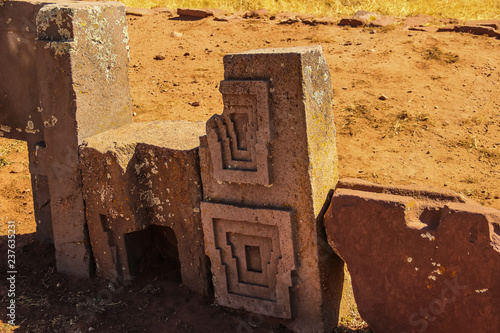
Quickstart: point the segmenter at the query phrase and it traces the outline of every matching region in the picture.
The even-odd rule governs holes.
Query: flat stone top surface
[[[256,49],[248,51],[237,53],[232,53],[227,55],[232,55],[255,54],[277,54],[288,53],[299,54],[306,53],[314,51],[318,51],[322,52],[322,47],[319,45],[316,45],[312,46],[302,46],[286,48],[272,48]]]
[[[107,131],[88,138],[84,142],[87,146],[95,149],[102,153],[122,147],[129,146],[134,146],[141,143],[161,147],[178,150],[190,150],[199,146],[199,137],[205,134],[206,124],[202,121],[197,122],[183,121],[156,121],[152,122],[144,122],[128,124],[117,129]]]

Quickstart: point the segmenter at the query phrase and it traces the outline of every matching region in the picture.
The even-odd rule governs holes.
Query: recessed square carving
[[[212,262],[212,271],[214,278],[215,295],[219,304],[230,307],[282,318],[292,318],[290,302],[291,273],[295,268],[291,226],[291,213],[287,211],[267,209],[246,208],[223,204],[201,202],[203,228],[205,236],[205,249]]]
[[[224,108],[222,115],[215,115],[207,123],[207,130],[208,144],[212,159],[214,176],[218,181],[270,185],[268,160],[269,154],[268,148],[271,138],[270,128],[268,83],[264,81],[221,81],[220,90],[223,96]]]

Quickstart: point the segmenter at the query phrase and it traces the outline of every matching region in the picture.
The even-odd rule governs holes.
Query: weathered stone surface
[[[420,14],[419,15],[412,17],[408,17],[403,20],[403,24],[406,26],[413,27],[422,27],[426,24],[434,20],[434,17]]]
[[[339,26],[347,26],[356,27],[365,25],[366,23],[364,20],[352,18],[342,18],[338,23]]]
[[[243,19],[241,16],[231,15],[227,16],[223,15],[219,15],[214,17],[214,21],[227,22],[241,21]]]
[[[256,18],[260,19],[267,18],[271,15],[270,14],[268,10],[264,8],[261,8],[256,10],[247,12],[242,16],[245,18]]]
[[[379,19],[382,17],[380,14],[363,10],[358,10],[353,16],[354,19],[356,19],[364,21],[366,23]]]
[[[321,17],[319,18],[315,18],[314,21],[317,24],[329,25],[333,25],[337,24],[337,19],[333,17]]]
[[[178,8],[176,13],[180,16],[194,17],[201,18],[205,18],[209,16],[214,16],[214,12],[212,10],[204,9],[192,9]]]
[[[385,16],[383,17],[378,18],[375,20],[371,21],[369,25],[373,27],[386,27],[390,25],[393,25],[399,22],[401,20],[398,18],[389,16]]]
[[[286,24],[299,23],[305,20],[309,20],[313,18],[313,16],[311,15],[301,13],[287,12],[281,12],[283,13],[278,13],[270,18],[278,21],[278,22],[282,24]]]
[[[413,31],[429,32],[433,33],[438,31],[438,28],[434,27],[411,27],[407,29]]]
[[[206,253],[211,258],[216,298],[221,305],[243,309],[264,315],[290,319],[281,322],[297,332],[321,332],[330,330],[337,325],[343,278],[342,261],[330,253],[322,230],[321,211],[330,189],[335,186],[337,179],[337,163],[332,105],[331,77],[320,47],[303,47],[286,49],[264,49],[224,56],[225,80],[221,83],[224,105],[222,116],[214,116],[207,124],[207,136],[201,137],[200,156],[203,190],[202,217],[206,240]],[[239,281],[239,285],[226,285],[224,281]],[[231,243],[232,259],[228,255],[227,242]],[[282,257],[276,260],[277,250]],[[237,262],[239,270],[234,269]],[[328,275],[329,283],[324,280]],[[237,261],[227,263],[229,259]]]
[[[469,21],[465,22],[464,26],[485,26],[490,27],[497,30],[500,30],[500,20],[475,20],[473,21]]]
[[[152,8],[156,13],[166,15],[169,17],[173,17],[176,13],[176,10],[162,7],[154,7],[156,8]]]
[[[91,137],[80,148],[81,169],[84,182],[84,194],[90,238],[99,276],[112,280],[130,280],[141,271],[143,262],[154,259],[150,253],[155,247],[163,248],[162,255],[168,259],[162,266],[165,275],[171,275],[179,265],[182,284],[197,292],[208,295],[210,283],[208,261],[204,253],[203,236],[200,215],[200,201],[202,195],[198,151],[199,136],[204,133],[205,124],[201,122],[174,121],[170,122],[135,123]],[[163,233],[168,237],[154,236]]]
[[[10,1],[2,5],[0,13],[0,137],[28,141],[30,169],[33,192],[35,219],[37,223],[37,238],[45,242],[53,242],[50,206],[50,197],[47,178],[47,165],[40,166],[37,153],[42,149],[44,138],[44,129],[39,94],[38,75],[36,69],[36,53],[35,49],[36,27],[36,15],[44,3],[34,3],[18,1]]]
[[[456,32],[458,31],[458,27],[456,26],[442,26],[444,27],[439,27],[437,31],[438,32]]]
[[[60,2],[56,4],[45,2],[10,1],[3,5],[0,15],[0,127],[2,136],[27,141],[29,154],[37,232],[39,239],[55,242],[58,271],[88,277],[92,267],[85,228],[84,208],[81,193],[81,177],[77,169],[78,156],[77,145],[85,137],[131,121],[127,71],[127,37],[124,7],[117,3]],[[120,99],[109,99],[112,95],[124,97]],[[102,44],[95,41],[102,37]]]
[[[500,30],[496,30],[492,27],[488,26],[475,26],[463,25],[465,26],[461,26],[457,27],[457,31],[460,32],[464,32],[473,34],[478,35],[486,35],[490,37],[500,37]]]
[[[354,293],[360,313],[374,332],[498,332],[500,328],[500,312],[497,305],[500,295],[500,211],[469,203],[456,193],[410,187],[384,186],[350,180],[346,182],[340,181],[324,219],[330,245],[346,262],[351,274]]]
[[[487,26],[469,26],[456,25],[452,26],[449,26],[441,27],[436,31],[439,32],[462,32],[469,33],[477,35],[487,35],[491,37],[500,37],[500,31],[495,30],[493,27]]]
[[[55,250],[58,271],[80,276],[90,276],[93,267],[88,240],[85,216],[85,207],[83,203],[81,174],[78,168],[78,145],[87,137],[132,121],[127,71],[128,55],[127,47],[128,39],[125,16],[125,9],[122,4],[110,2],[60,2],[43,6],[37,14],[36,68],[38,77],[44,79],[39,81],[40,105],[44,129],[44,142],[37,146],[38,168],[44,168],[48,177]],[[120,96],[120,98],[109,98],[109,96]]]

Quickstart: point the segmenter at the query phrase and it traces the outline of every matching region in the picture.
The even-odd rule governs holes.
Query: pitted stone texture
[[[212,260],[212,268],[215,293],[217,301],[220,305],[243,309],[256,313],[287,319],[292,318],[290,302],[290,288],[292,284],[292,278],[291,274],[295,267],[293,246],[292,242],[291,215],[290,211],[245,208],[229,205],[209,203],[203,202],[201,206],[205,239],[205,247]]]
[[[500,295],[500,211],[465,202],[460,196],[446,191],[440,197],[437,190],[408,187],[388,187],[362,182],[358,188],[353,190],[355,181],[349,180],[347,189],[340,181],[336,190],[329,209],[325,215],[325,225],[331,246],[345,261],[351,273],[354,293],[360,314],[374,332],[498,332],[500,328],[500,312],[497,305]]]
[[[343,280],[342,263],[336,255],[330,255],[321,220],[323,206],[330,190],[337,182],[337,162],[335,140],[335,128],[333,118],[331,77],[320,47],[306,47],[285,49],[264,49],[224,56],[225,78],[221,85],[225,106],[223,115],[234,109],[230,103],[244,100],[252,84],[255,92],[262,87],[267,87],[269,115],[269,125],[261,118],[266,104],[257,107],[258,122],[269,128],[269,141],[259,154],[256,148],[257,159],[268,161],[269,183],[245,183],[241,177],[228,181],[218,179],[213,163],[219,163],[212,152],[213,138],[201,137],[200,156],[204,200],[203,207],[207,212],[216,212],[219,204],[239,207],[243,210],[268,211],[286,211],[291,216],[287,228],[291,228],[291,237],[279,230],[277,236],[282,244],[289,243],[295,260],[290,289],[290,301],[284,309],[290,308],[291,319],[281,322],[297,332],[323,332],[337,326],[338,313]],[[289,317],[288,311],[270,311],[266,300],[261,300],[261,295],[253,291],[232,302],[229,306],[280,317]],[[222,260],[208,245],[206,250],[212,261],[212,272],[217,278],[221,275],[218,264]],[[234,138],[251,138],[253,129],[238,124]],[[218,288],[215,295],[219,300],[231,297],[231,290]],[[204,227],[208,231],[213,229],[212,215],[206,216],[202,213]],[[233,220],[239,221],[239,210],[235,207],[230,209],[235,218],[226,218],[229,226]],[[253,235],[250,228],[236,225],[240,233]],[[265,215],[258,220],[258,224],[270,224]],[[248,239],[242,239],[237,241],[237,247],[242,248]],[[239,279],[230,271],[226,271],[229,280]],[[238,87],[229,92],[225,90],[225,84]],[[244,171],[251,175],[260,172],[257,167],[257,171],[250,170]],[[250,254],[257,250],[248,242]],[[327,277],[334,285],[323,281]],[[261,251],[261,263],[265,259]],[[262,242],[261,247],[270,247]],[[242,81],[246,82],[245,86],[240,86]],[[209,135],[212,127],[209,121]],[[251,261],[247,267],[254,265]]]
[[[78,167],[78,146],[86,137],[132,122],[127,71],[128,57],[128,39],[125,15],[125,8],[121,3],[105,2],[59,2],[42,6],[37,15],[36,67],[39,80],[39,90],[44,130],[44,143],[38,151],[48,178],[51,200],[51,211],[57,267],[59,272],[86,277],[92,273],[93,265],[85,217],[85,207],[83,202],[81,173]]]
[[[34,198],[34,206],[38,237],[43,240],[55,242],[58,271],[88,277],[92,266],[85,226],[84,208],[81,193],[81,177],[77,169],[78,158],[77,146],[85,137],[132,121],[130,107],[127,72],[127,36],[123,5],[116,3],[59,2],[55,4],[43,1],[10,1],[2,4],[0,15],[0,117],[0,136],[27,141]],[[122,96],[118,100],[108,96]],[[116,81],[110,82],[111,76]]]
[[[151,226],[163,226],[173,229],[177,242],[183,284],[196,292],[207,295],[209,291],[210,277],[204,250],[202,226],[200,216],[201,184],[198,155],[199,136],[204,133],[205,124],[201,122],[176,121],[170,122],[135,123],[91,137],[80,148],[81,167],[84,183],[84,194],[90,238],[99,276],[112,280],[131,280],[134,276],[132,257],[131,253],[138,249],[127,248],[127,235],[144,230]],[[149,240],[145,239],[140,246],[149,246]]]

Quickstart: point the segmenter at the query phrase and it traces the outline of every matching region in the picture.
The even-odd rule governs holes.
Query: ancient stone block
[[[175,280],[175,274],[180,275],[183,284],[196,292],[207,295],[210,287],[208,260],[204,254],[203,235],[200,211],[200,201],[202,195],[198,151],[198,136],[204,133],[205,123],[176,122],[135,123],[88,138],[80,149],[81,169],[84,181],[83,186],[89,232],[98,275],[114,281],[130,280],[140,272],[148,261],[154,262],[158,255],[163,261],[160,266],[162,274]]]
[[[225,106],[222,115],[215,115],[207,122],[207,132],[208,144],[211,152],[214,174],[215,178],[219,181],[269,185],[268,146],[270,142],[270,124],[268,87],[265,81],[221,81],[220,88]]]
[[[128,54],[127,47],[128,37],[126,28],[125,9],[121,3],[69,2],[59,2],[55,4],[47,4],[38,11],[36,21],[37,32],[36,51],[36,69],[39,80],[40,111],[43,122],[43,135],[44,141],[40,152],[48,180],[51,199],[51,210],[57,266],[59,272],[88,277],[93,267],[86,228],[85,207],[83,203],[81,174],[78,168],[78,145],[87,137],[132,121],[127,72]],[[120,96],[120,98],[110,98],[110,96]]]
[[[205,247],[212,259],[212,268],[215,293],[218,303],[222,305],[237,308],[241,307],[248,311],[287,319],[292,318],[290,303],[290,287],[292,287],[292,272],[295,268],[294,252],[292,242],[291,215],[290,211],[245,208],[229,205],[209,203],[203,202],[201,206],[205,239]]]
[[[131,115],[127,71],[127,37],[124,7],[117,3],[59,2],[55,4],[46,2],[10,1],[3,4],[0,13],[0,124],[0,135],[9,138],[24,140],[28,142],[37,233],[42,240],[50,241],[54,238],[58,271],[88,277],[92,266],[86,231],[84,209],[81,191],[81,177],[78,168],[77,146],[85,137],[132,121]],[[114,95],[122,98],[108,98]]]
[[[403,186],[384,186],[350,180],[346,182],[340,181],[325,217],[325,224],[330,245],[345,261],[351,274],[354,293],[360,314],[374,332],[497,332],[500,328],[500,313],[497,308],[500,292],[500,211],[471,203],[454,192]]]
[[[331,77],[320,47],[265,49],[224,56],[225,80],[220,84],[224,102],[224,110],[221,116],[214,116],[207,124],[207,136],[201,137],[200,159],[203,188],[202,219],[206,240],[206,251],[212,262],[216,299],[220,304],[274,317],[287,318],[283,323],[296,331],[311,332],[322,332],[336,327],[343,280],[343,264],[337,256],[330,255],[321,221],[323,205],[331,188],[335,186],[337,179],[337,165],[332,103]],[[268,251],[280,250],[282,258],[277,260]],[[276,296],[273,290],[274,282],[276,280]],[[233,158],[224,160],[224,154]],[[231,259],[229,252],[239,260]],[[327,277],[333,284],[323,281]]]

